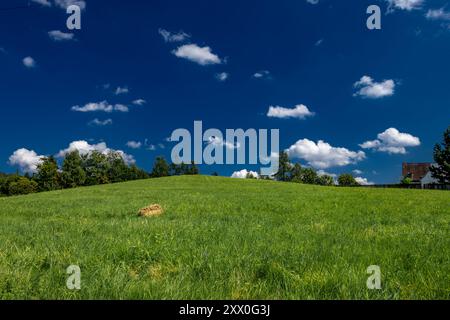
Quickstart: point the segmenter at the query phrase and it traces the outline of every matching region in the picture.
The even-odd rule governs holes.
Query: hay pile
[[[163,214],[164,211],[162,207],[158,204],[153,204],[139,210],[139,216],[143,217],[147,217],[158,216],[162,214]]]

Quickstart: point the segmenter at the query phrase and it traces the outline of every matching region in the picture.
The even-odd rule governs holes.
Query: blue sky
[[[63,8],[71,0],[34,0],[28,8],[7,9],[27,5],[28,1],[4,0],[0,6],[0,108],[1,126],[0,171],[9,172],[32,167],[34,156],[61,154],[70,147],[95,148],[120,150],[141,167],[150,170],[155,156],[162,155],[169,159],[173,144],[165,140],[177,128],[193,129],[193,120],[202,120],[204,128],[280,129],[281,147],[289,150],[293,161],[335,174],[354,171],[357,176],[375,183],[397,182],[401,174],[401,162],[432,161],[432,149],[450,123],[450,5],[448,1],[406,0],[338,1],[334,0],[258,1],[82,1],[82,30],[69,31],[66,27],[67,14]],[[366,29],[366,8],[373,3],[382,9],[382,30]],[[227,176],[241,169],[258,170],[258,166],[202,166],[201,171],[206,174],[216,171]]]

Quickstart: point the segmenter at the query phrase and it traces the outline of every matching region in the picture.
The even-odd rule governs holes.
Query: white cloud
[[[399,132],[396,128],[390,128],[379,134],[378,133],[377,140],[367,141],[359,145],[364,149],[372,149],[376,151],[382,152],[386,152],[390,154],[406,154],[406,147],[415,147],[421,145],[420,139],[411,135],[411,134]]]
[[[333,178],[337,178],[337,174],[327,172],[323,170],[319,170],[318,169],[317,174],[319,177],[324,176],[326,175],[331,177]]]
[[[271,78],[271,74],[270,71],[266,70],[263,70],[259,71],[253,74],[253,78],[259,79],[266,78],[264,79],[269,79]]]
[[[234,172],[231,177],[232,178],[246,179],[248,174],[251,174],[253,177],[258,178],[259,178],[259,174],[257,172],[251,171],[246,170],[248,169],[242,169],[244,170]]]
[[[167,42],[171,42],[169,43],[177,42],[181,42],[186,40],[190,38],[191,36],[188,34],[182,31],[180,31],[177,33],[172,33],[164,29],[159,28],[158,33],[162,36],[166,43]]]
[[[128,141],[126,144],[126,146],[133,149],[137,149],[141,148],[142,144],[141,142],[135,141]]]
[[[240,147],[240,144],[238,143],[235,145],[229,142],[225,141],[221,138],[217,137],[209,137],[208,140],[208,144],[210,144],[222,147],[225,146],[225,148],[232,150],[232,149],[236,149]]]
[[[363,76],[361,79],[354,84],[355,89],[356,88],[360,90],[353,95],[356,96],[362,96],[362,97],[375,99],[393,95],[395,88],[395,82],[392,80],[385,80],[381,82],[375,82],[371,77],[367,76]]]
[[[353,173],[357,175],[361,175],[363,172],[363,171],[356,169],[352,171]]]
[[[134,164],[135,160],[133,156],[125,153],[121,150],[117,150],[111,149],[107,147],[106,143],[102,142],[97,144],[90,145],[87,141],[81,140],[77,141],[74,141],[69,144],[68,148],[59,151],[56,157],[63,157],[67,154],[74,151],[78,151],[81,155],[85,155],[90,153],[94,151],[97,151],[105,155],[111,152],[115,152],[119,154],[124,160],[128,164]]]
[[[54,0],[56,6],[60,8],[65,10],[71,5],[75,5],[79,6],[81,10],[84,10],[86,7],[86,1],[82,0]]]
[[[88,103],[83,106],[74,106],[70,109],[73,111],[80,112],[103,112],[110,113],[114,111],[123,112],[128,112],[129,108],[125,105],[119,104],[112,105],[110,104],[106,101],[101,101],[103,102],[93,103]]]
[[[34,68],[36,66],[36,62],[35,61],[32,57],[28,56],[23,59],[23,63],[25,67],[30,68]]]
[[[9,164],[13,166],[18,166],[23,172],[34,173],[37,171],[37,166],[41,163],[44,156],[38,155],[35,151],[22,148],[15,151],[9,158]]]
[[[222,82],[226,81],[229,77],[229,74],[225,72],[221,72],[223,73],[219,73],[215,75],[215,76],[217,80]]]
[[[221,59],[215,54],[211,52],[211,48],[206,46],[207,47],[200,47],[195,44],[190,44],[181,46],[172,52],[177,57],[186,59],[204,66],[207,65],[218,64],[222,63]]]
[[[94,126],[105,126],[112,125],[113,122],[112,119],[100,120],[96,118],[94,119],[88,123],[89,125]]]
[[[120,86],[116,89],[115,94],[116,95],[126,94],[129,93],[129,89],[126,87],[120,87]]]
[[[48,0],[31,0],[31,1],[39,4],[43,6],[50,7],[52,6],[51,2]]]
[[[306,2],[307,2],[314,5],[319,3],[319,0],[306,0]]]
[[[423,2],[424,4],[424,0],[386,0],[389,4],[389,10],[399,9],[404,10],[410,11],[416,9],[421,9]]]
[[[54,41],[60,41],[58,42],[65,41],[69,41],[74,39],[74,34],[70,33],[66,33],[58,30],[54,30],[48,32],[49,37]]]
[[[135,106],[136,105],[141,106],[147,103],[147,101],[143,99],[137,99],[132,102]]]
[[[324,40],[323,39],[319,39],[315,44],[316,47],[321,45],[322,44]]]
[[[316,143],[308,139],[304,139],[298,141],[287,150],[290,157],[295,158],[303,159],[307,161],[309,165],[315,168],[322,169],[339,166],[344,166],[356,163],[365,159],[365,153],[362,151],[355,152],[344,148],[339,148],[333,147],[329,144],[321,140]]]
[[[281,118],[291,118],[304,119],[308,117],[314,116],[314,112],[311,112],[305,105],[301,104],[300,104],[291,109],[278,106],[270,106],[267,115],[268,117]]]
[[[444,8],[439,8],[441,9],[430,9],[426,14],[426,18],[432,20],[438,20],[449,21],[450,19],[450,12],[445,11]]]
[[[369,182],[367,178],[359,177],[355,177],[356,182],[361,185],[364,186],[374,185],[374,183],[373,182]]]

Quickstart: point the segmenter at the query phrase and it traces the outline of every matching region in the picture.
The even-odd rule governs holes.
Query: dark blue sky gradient
[[[120,149],[135,156],[138,166],[150,169],[157,154],[170,157],[171,144],[164,140],[177,128],[193,129],[193,120],[202,120],[205,128],[280,128],[281,148],[287,148],[300,139],[323,140],[336,147],[344,147],[353,151],[362,150],[357,144],[375,139],[377,134],[391,127],[421,138],[421,146],[409,149],[405,155],[392,155],[365,150],[367,159],[355,165],[326,169],[333,173],[350,172],[354,169],[363,170],[362,176],[377,183],[395,182],[400,178],[402,161],[416,162],[432,160],[432,149],[450,122],[450,31],[439,22],[426,19],[424,15],[428,8],[440,8],[449,1],[427,1],[424,10],[405,11],[399,10],[387,15],[383,14],[381,31],[369,31],[365,26],[367,5],[377,3],[386,11],[386,1],[343,1],[321,0],[319,4],[312,5],[303,0],[213,1],[97,1],[87,1],[87,8],[82,14],[82,30],[75,32],[77,41],[54,42],[46,35],[49,30],[65,31],[66,13],[59,8],[47,8],[34,4],[28,9],[0,12],[0,45],[6,52],[0,52],[0,171],[15,171],[7,162],[10,155],[16,150],[23,147],[41,154],[55,154],[74,140],[105,141],[110,148]],[[227,60],[227,64],[203,66],[176,57],[170,52],[181,44],[165,43],[158,33],[159,28],[175,31],[182,30],[192,35],[190,42],[211,47],[214,53]],[[393,79],[399,82],[393,96],[375,100],[353,97],[353,84],[365,74],[377,80]],[[317,114],[305,120],[269,118],[265,116],[270,105],[278,105],[290,108],[302,103]],[[71,111],[71,106],[103,101],[130,105],[130,113],[79,113]],[[164,143],[167,148],[153,151],[128,149],[125,145],[128,140],[145,141],[153,144]],[[239,169],[258,169],[251,166],[202,166],[202,173],[216,171],[226,176]],[[93,127],[86,124],[94,118],[114,120],[113,126]],[[32,55],[38,66],[29,70],[22,65],[22,58]],[[260,70],[271,70],[271,79],[253,79],[251,75]],[[119,86],[127,86],[131,91],[125,95],[115,96],[112,90]],[[10,7],[28,2],[3,0],[0,8]],[[227,72],[231,77],[223,83],[213,77],[219,72]],[[140,98],[149,101],[145,106],[131,106],[131,101]],[[101,87],[108,82],[113,87],[107,91]],[[322,45],[314,46],[322,38]]]

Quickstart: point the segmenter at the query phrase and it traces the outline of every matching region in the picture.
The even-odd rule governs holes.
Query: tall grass
[[[0,199],[0,299],[448,299],[450,295],[450,193],[442,191],[398,190],[324,187],[266,181],[229,179],[217,177],[185,176],[146,180]],[[72,291],[66,288],[66,268],[70,265],[80,265],[82,290]],[[366,268],[371,265],[379,265],[382,273],[382,290],[368,290]],[[137,216],[137,210],[151,203],[160,203],[166,212],[160,217],[142,218]]]

